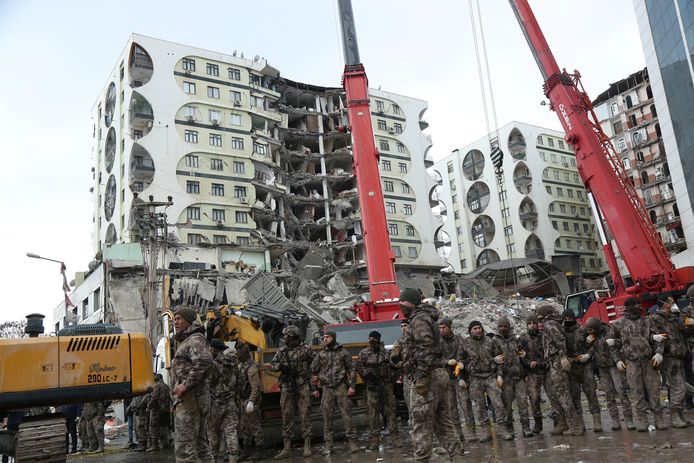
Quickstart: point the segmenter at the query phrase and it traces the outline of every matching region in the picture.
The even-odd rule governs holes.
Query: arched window
[[[631,95],[627,95],[625,99],[625,101],[627,109],[631,108],[633,106],[633,102],[632,101]]]
[[[657,113],[655,105],[651,105],[650,107],[650,111],[653,118],[655,118],[657,117]]]
[[[637,161],[642,162],[644,162],[644,157],[643,152],[639,151],[638,151],[636,155]]]
[[[655,211],[653,210],[652,209],[649,213],[651,222],[654,224],[657,222],[657,216]]]
[[[655,129],[657,137],[660,138],[662,136],[660,127],[659,123],[656,123],[655,125]]]
[[[646,171],[642,171],[641,175],[642,183],[644,185],[649,183],[649,177],[647,172]]]

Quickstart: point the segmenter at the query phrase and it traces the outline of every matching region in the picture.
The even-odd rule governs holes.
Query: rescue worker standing
[[[369,420],[370,437],[368,450],[377,450],[380,444],[381,413],[382,407],[387,414],[387,421],[388,429],[393,445],[400,448],[401,444],[398,434],[397,419],[395,413],[395,400],[393,382],[390,374],[389,355],[381,341],[381,334],[377,331],[371,331],[368,337],[369,346],[360,351],[355,367],[356,371],[361,377],[366,385],[367,391],[367,404]]]
[[[168,426],[168,423],[163,423],[164,414],[170,407],[170,392],[168,386],[163,382],[163,378],[161,374],[154,374],[155,381],[152,392],[148,395],[149,397],[146,408],[149,415],[149,433],[151,444],[146,451],[155,451],[164,448],[168,445],[168,441],[165,441],[165,437],[162,432],[163,425]]]
[[[223,463],[228,456],[228,463],[236,463],[239,454],[238,431],[239,418],[237,403],[237,389],[238,361],[234,353],[224,354],[227,347],[221,339],[211,339],[210,348],[213,358],[212,374],[210,378],[211,400],[211,409],[208,420],[208,433],[212,455],[216,463]]]
[[[542,432],[543,428],[541,405],[541,387],[545,386],[546,375],[546,369],[542,341],[542,335],[539,331],[538,326],[538,320],[536,314],[529,314],[526,319],[527,331],[520,336],[519,341],[519,348],[526,353],[520,359],[527,373],[527,384],[528,394],[533,415],[534,423],[532,430],[533,434],[538,434]],[[548,389],[545,387],[545,393],[549,395]]]
[[[334,414],[335,404],[339,407],[344,423],[346,436],[349,441],[350,452],[357,453],[360,449],[356,441],[356,432],[352,421],[351,402],[349,398],[355,394],[356,377],[351,356],[348,351],[337,342],[337,333],[328,330],[323,336],[322,341],[323,349],[317,352],[311,364],[312,377],[310,382],[315,386],[320,385],[322,389],[322,397],[321,406],[324,422],[325,454],[332,454],[334,441]],[[314,397],[320,397],[320,391],[314,391]]]
[[[244,441],[243,452],[246,457],[253,448],[253,453],[250,457],[251,461],[261,459],[261,450],[264,445],[264,433],[260,423],[260,406],[262,397],[259,373],[259,368],[251,355],[249,346],[244,343],[236,343],[236,354],[239,364],[238,386],[240,405],[240,420],[239,424]]]
[[[402,335],[394,343],[390,353],[389,361],[395,378],[400,377],[403,385],[403,397],[409,410],[409,393],[411,386],[411,381],[408,375],[409,371],[404,364],[404,359],[406,355],[407,347],[407,333],[409,326],[409,321],[405,319],[401,321],[400,327]]]
[[[175,340],[179,343],[171,365],[171,369],[175,386],[172,393],[177,402],[175,412],[175,455],[177,463],[190,462],[212,463],[213,459],[210,450],[207,434],[207,418],[209,414],[211,401],[209,379],[213,362],[204,333],[204,329],[197,319],[197,312],[195,308],[183,306],[178,308],[174,314]]]
[[[281,452],[275,456],[275,459],[287,458],[291,456],[291,440],[293,436],[294,414],[296,409],[301,420],[301,430],[304,441],[303,457],[307,458],[312,456],[311,443],[311,419],[310,415],[311,395],[310,385],[311,365],[315,356],[314,351],[302,339],[302,333],[299,327],[292,325],[283,328],[284,344],[276,353],[271,362],[271,370],[280,372],[279,384],[281,389],[280,402],[282,413],[282,433],[284,446]]]
[[[460,361],[460,353],[461,341],[460,337],[453,333],[452,326],[452,320],[449,318],[444,318],[439,321],[439,329],[442,341],[442,353],[444,361],[446,361],[449,379],[446,390],[447,398],[452,421],[461,444],[465,440],[462,432],[457,391],[459,387],[456,375],[456,368],[460,376],[461,369],[458,365],[464,366]]]
[[[462,446],[454,430],[449,411],[446,392],[449,379],[444,367],[445,363],[442,354],[441,338],[438,326],[439,310],[428,304],[422,303],[422,296],[419,290],[412,288],[405,288],[400,295],[400,310],[409,318],[410,324],[407,333],[408,351],[405,362],[411,362],[414,375],[414,383],[410,393],[411,430],[415,461],[426,462],[430,460],[432,452],[433,437],[436,436],[451,458],[462,452]]]

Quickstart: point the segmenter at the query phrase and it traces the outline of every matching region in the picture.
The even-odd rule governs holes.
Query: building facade
[[[455,151],[447,157],[435,163],[429,172],[438,182],[431,199],[445,223],[437,232],[437,249],[457,273],[468,273],[485,264],[513,258],[536,258],[552,262],[553,256],[576,256],[580,263],[580,273],[584,275],[601,275],[606,269],[594,224],[590,205],[576,167],[575,155],[563,139],[564,133],[523,123],[514,122],[499,129],[492,138],[486,137]],[[500,183],[490,157],[490,141],[499,146],[504,153],[503,170]]]
[[[146,197],[161,201],[170,196],[174,205],[168,207],[169,236],[181,247],[215,247],[265,253],[273,268],[286,270],[313,243],[332,249],[336,265],[363,266],[363,248],[356,181],[352,171],[351,142],[343,89],[295,82],[285,78],[263,58],[228,55],[133,34],[94,105],[94,224],[93,245],[96,252],[114,243],[136,242],[142,237],[138,220],[146,211]],[[432,163],[428,153],[432,140],[422,132],[427,123],[420,119],[428,107],[425,101],[371,89],[372,118],[377,147],[381,154],[382,179],[389,225],[398,267],[434,271],[444,266],[433,245],[437,225],[429,206],[428,196],[435,183],[424,171]]]
[[[668,231],[666,243],[675,243],[669,248],[679,253],[672,255],[673,262],[677,267],[690,265],[694,259],[694,215],[692,211],[694,200],[694,178],[691,174],[694,170],[694,113],[691,109],[694,104],[694,67],[691,56],[694,51],[694,0],[633,0],[651,85],[654,103],[657,110],[660,134],[666,155],[669,174],[682,227]]]

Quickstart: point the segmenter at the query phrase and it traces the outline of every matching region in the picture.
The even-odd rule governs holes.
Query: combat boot
[[[331,454],[333,450],[333,441],[331,440],[326,440],[325,442],[323,454],[326,455],[326,456]]]
[[[668,429],[668,426],[663,418],[663,416],[662,411],[657,411],[654,413],[655,417],[655,425],[657,430],[664,430]]]
[[[349,446],[350,450],[350,453],[357,453],[361,450],[355,438],[351,439],[350,438]]]
[[[533,434],[538,434],[542,432],[543,430],[543,420],[541,415],[539,416],[535,416],[534,419],[534,425],[532,429]]]
[[[94,451],[97,453],[103,453],[104,451],[104,443],[102,442],[100,442],[96,450]]]
[[[304,442],[303,457],[306,458],[310,457],[313,455],[311,447],[311,438],[307,436],[304,440]]]
[[[558,415],[554,430],[553,430],[549,433],[554,436],[561,435],[565,432],[569,430],[565,415],[561,414],[559,415]]]
[[[684,410],[683,409],[680,413],[683,420],[689,426],[694,426],[694,420],[692,420],[686,417]]]
[[[601,432],[603,431],[603,427],[600,413],[594,413],[596,414],[592,414],[593,422],[593,431],[596,432]]]
[[[646,418],[643,414],[639,413],[636,416],[636,428],[637,432],[647,432],[648,430],[648,423]]]
[[[522,427],[522,432],[524,437],[532,437],[533,433],[530,428],[529,421],[530,420],[526,421],[522,421],[521,423]]]
[[[283,448],[275,457],[274,455],[274,460],[278,460],[290,457],[291,455],[291,439],[284,438],[283,443]]]
[[[228,458],[228,462],[226,463],[237,463],[238,461],[238,459],[237,455],[229,455]]]
[[[625,420],[626,424],[628,430],[632,430],[636,429],[636,425],[635,424],[632,416],[625,416]]]
[[[150,446],[145,450],[148,452],[156,451],[160,450],[159,440],[152,440]]]
[[[476,427],[474,424],[468,425],[466,423],[463,433],[467,442],[476,442],[477,440],[476,431]]]
[[[563,435],[570,436],[581,436],[585,434],[585,426],[582,417],[578,414],[571,422],[567,431],[563,432]]]
[[[146,451],[146,444],[142,442],[138,442],[137,446],[135,450],[137,452],[142,452]]]
[[[672,427],[677,428],[683,428],[687,427],[687,423],[683,420],[681,414],[681,410],[671,410],[671,423]]]
[[[378,450],[380,442],[380,440],[379,435],[372,435],[369,440],[368,444],[367,449],[372,451],[377,450]]]

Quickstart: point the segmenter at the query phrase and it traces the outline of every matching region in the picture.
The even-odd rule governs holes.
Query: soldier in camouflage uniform
[[[401,443],[398,435],[397,418],[395,414],[395,404],[394,385],[389,364],[389,354],[380,340],[382,335],[377,331],[371,331],[368,337],[369,346],[360,352],[355,365],[355,369],[366,385],[367,391],[367,405],[369,418],[370,438],[368,450],[377,450],[380,444],[381,412],[382,408],[387,414],[387,422],[389,434],[395,447],[401,447]]]
[[[408,351],[404,363],[410,363],[413,372],[414,384],[410,392],[411,430],[415,461],[426,462],[430,460],[432,452],[433,437],[436,436],[451,458],[460,453],[462,447],[451,421],[446,390],[449,381],[442,353],[441,338],[438,326],[439,311],[434,306],[422,303],[422,296],[419,290],[412,288],[405,288],[400,295],[400,310],[409,318],[410,324],[407,334]]]
[[[106,407],[103,401],[95,401],[88,404],[91,409],[89,414],[91,417],[87,423],[87,432],[89,437],[90,447],[90,451],[95,452],[104,452],[104,427],[106,420],[105,414]]]
[[[548,395],[548,390],[545,385],[547,369],[545,364],[542,340],[542,335],[539,331],[538,326],[538,320],[536,314],[529,314],[526,319],[527,331],[520,336],[519,341],[519,348],[526,354],[520,358],[527,374],[527,388],[534,420],[533,433],[538,434],[543,431],[543,426],[541,406],[541,388],[545,386],[545,391]]]
[[[551,305],[542,305],[537,310],[538,321],[543,325],[542,337],[545,362],[548,366],[548,375],[549,379],[547,391],[558,415],[557,424],[551,435],[584,435],[583,419],[578,415],[569,391],[569,381],[568,372],[571,368],[571,362],[567,356],[567,344],[565,335],[560,323],[560,317]]]
[[[452,328],[452,320],[449,318],[444,318],[439,321],[439,329],[441,337],[442,355],[444,360],[447,364],[446,368],[449,379],[446,391],[448,403],[452,421],[461,444],[461,448],[465,439],[462,431],[459,408],[458,385],[458,381],[456,375],[456,368],[460,371],[458,367],[460,363],[460,350],[461,340],[459,336],[453,333]]]
[[[634,423],[631,404],[627,393],[624,363],[620,363],[619,348],[616,344],[612,328],[609,324],[601,322],[598,318],[592,317],[587,320],[585,327],[587,334],[586,343],[591,346],[594,361],[599,369],[600,379],[600,385],[605,394],[608,409],[612,422],[612,430],[617,430],[621,428],[619,409],[617,403],[618,397],[627,424]],[[637,430],[641,432],[647,431],[647,423],[640,419],[637,425]]]
[[[687,420],[684,415],[683,406],[685,395],[684,358],[687,353],[688,348],[680,327],[679,318],[672,312],[672,308],[675,303],[673,297],[669,297],[659,302],[660,308],[651,318],[655,336],[654,340],[662,345],[663,362],[660,368],[667,379],[670,392],[669,408],[673,427],[682,428],[694,423]]]
[[[349,398],[355,394],[356,375],[353,366],[352,358],[348,351],[337,342],[337,333],[329,331],[324,334],[322,341],[323,349],[317,352],[311,364],[312,377],[310,382],[315,386],[320,385],[322,389],[322,395],[321,408],[323,413],[324,423],[325,454],[329,455],[333,450],[334,436],[333,425],[335,405],[339,407],[344,423],[346,436],[349,441],[350,451],[354,453],[360,450],[356,440],[356,432],[352,421],[351,402]],[[314,396],[320,396],[319,392],[315,391]]]
[[[271,370],[280,372],[279,380],[281,391],[280,401],[283,425],[282,432],[284,443],[283,449],[274,459],[288,458],[291,454],[291,440],[293,436],[294,414],[296,409],[301,420],[301,430],[304,441],[303,457],[307,458],[312,456],[311,443],[311,422],[310,409],[311,403],[310,368],[315,355],[314,351],[302,339],[302,333],[299,327],[291,325],[283,328],[284,344],[276,353],[271,362]]]
[[[615,354],[617,361],[617,369],[626,370],[626,377],[629,387],[630,401],[635,405],[637,422],[643,423],[648,421],[647,414],[649,410],[654,413],[656,428],[660,430],[668,429],[663,419],[662,408],[660,401],[660,376],[657,368],[663,361],[662,352],[664,348],[661,344],[655,344],[652,338],[654,333],[650,319],[642,316],[642,307],[635,298],[627,298],[625,302],[623,316],[612,324],[612,333],[618,350]],[[660,352],[655,351],[655,345]]]
[[[236,355],[239,362],[238,390],[239,394],[240,421],[239,425],[244,442],[243,449],[245,458],[253,448],[253,453],[249,459],[256,460],[260,459],[261,450],[264,445],[264,433],[260,423],[260,407],[262,395],[258,366],[252,357],[248,345],[243,343],[236,343],[237,350]]]
[[[136,451],[145,451],[148,446],[149,440],[149,415],[145,412],[146,408],[146,402],[148,399],[148,394],[144,395],[138,396],[132,400],[125,413],[127,415],[132,414],[135,421],[135,433],[137,444]]]
[[[497,343],[485,335],[481,322],[475,320],[469,324],[468,329],[470,336],[462,340],[461,347],[461,356],[470,381],[469,387],[471,397],[477,409],[477,416],[480,426],[479,442],[485,442],[492,439],[487,410],[485,395],[491,402],[495,412],[497,431],[505,441],[513,439],[513,434],[508,432],[502,433],[506,422],[506,413],[501,393],[504,382],[502,365],[503,361],[503,353]]]
[[[222,340],[214,338],[210,343],[210,350],[213,357],[213,364],[210,379],[211,401],[211,408],[208,420],[208,435],[212,454],[216,463],[223,463],[228,456],[228,463],[236,463],[239,454],[238,431],[239,417],[237,403],[237,389],[238,361],[234,353],[224,353],[227,347]]]
[[[410,371],[406,367],[404,363],[404,357],[406,356],[407,344],[406,340],[407,336],[407,331],[409,327],[409,321],[405,319],[401,321],[400,327],[402,335],[394,342],[393,347],[390,353],[389,361],[391,366],[393,378],[401,378],[403,386],[403,396],[409,410],[409,393],[411,386],[411,380],[409,376]]]
[[[502,397],[506,414],[506,425],[508,433],[513,433],[513,411],[512,406],[515,401],[521,423],[522,432],[524,437],[532,437],[534,433],[530,430],[527,395],[526,371],[521,362],[521,357],[525,357],[527,353],[521,349],[518,339],[513,333],[511,323],[508,317],[503,316],[497,321],[498,334],[493,338],[503,356],[501,365],[503,373]]]
[[[149,424],[150,446],[148,446],[147,451],[155,451],[164,448],[168,445],[168,441],[165,441],[165,437],[162,432],[162,428],[169,425],[163,421],[170,406],[170,392],[168,386],[164,383],[162,375],[154,374],[155,382],[152,392],[148,396],[146,410],[149,415]]]
[[[171,370],[175,386],[172,392],[176,404],[174,421],[175,427],[175,455],[177,463],[190,462],[212,463],[213,459],[210,450],[207,434],[207,420],[211,403],[209,379],[213,362],[204,333],[204,329],[197,319],[197,311],[191,307],[179,307],[174,314],[175,340],[179,343],[171,365]]]
[[[571,367],[569,371],[569,390],[576,410],[584,428],[581,395],[581,390],[585,394],[593,421],[593,431],[602,432],[602,423],[599,403],[597,397],[597,387],[591,361],[592,353],[590,349],[590,345],[586,343],[587,334],[584,328],[578,326],[574,312],[570,310],[565,310],[562,315],[564,332],[566,340],[567,357],[571,363]]]

